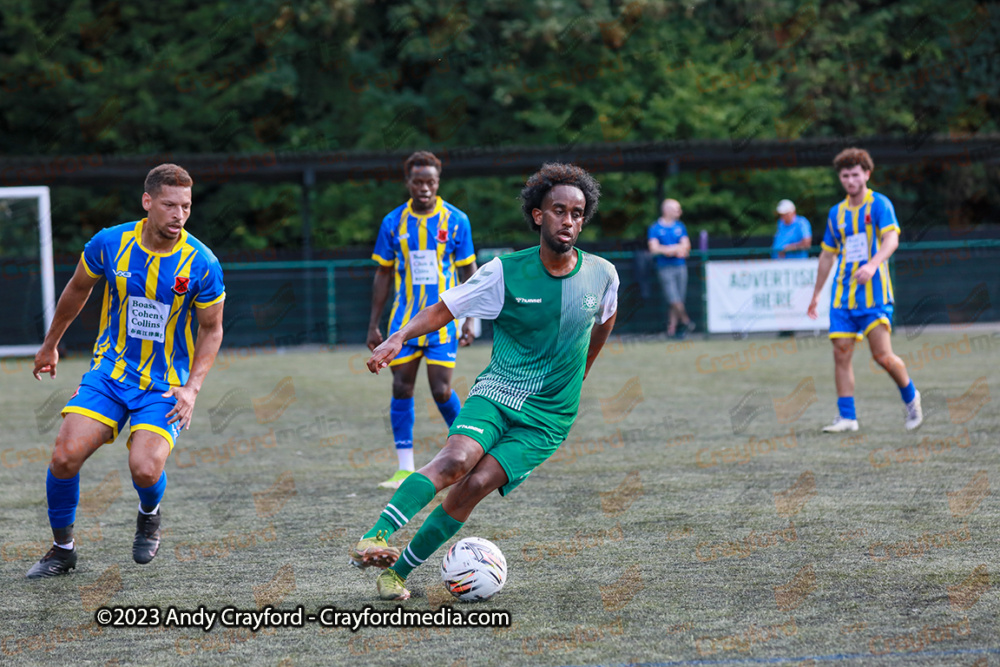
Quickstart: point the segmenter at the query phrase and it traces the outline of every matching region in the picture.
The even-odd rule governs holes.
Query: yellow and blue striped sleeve
[[[393,235],[392,231],[399,220],[391,214],[384,218],[379,230],[374,249],[371,258],[384,267],[390,267],[395,265],[395,253],[393,241]]]
[[[873,220],[878,230],[878,234],[880,239],[888,232],[893,231],[900,234],[900,227],[891,201],[885,197],[880,195],[875,197],[872,214]]]
[[[821,243],[822,249],[839,256],[840,250],[840,243],[834,232],[833,221],[829,216],[827,222],[823,239]]]
[[[104,276],[104,259],[105,255],[104,250],[105,241],[108,234],[106,230],[101,230],[90,239],[85,246],[81,256],[83,266],[89,276],[96,279]]]
[[[197,296],[194,300],[194,305],[199,308],[207,308],[223,301],[226,297],[222,268],[218,260],[213,257],[209,262],[203,275],[200,280],[199,291]]]
[[[460,216],[456,216],[458,219],[456,234],[455,260],[453,264],[457,267],[468,265],[475,261],[476,257],[471,230],[471,225],[467,216],[463,211]]]

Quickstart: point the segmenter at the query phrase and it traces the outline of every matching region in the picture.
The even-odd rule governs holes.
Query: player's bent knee
[[[60,447],[58,442],[53,451],[50,463],[50,469],[55,477],[61,479],[67,479],[75,476],[79,471],[82,466],[82,460],[79,456],[75,456],[73,452],[66,446]]]
[[[890,353],[874,354],[876,363],[886,370],[890,370],[897,365],[897,362],[901,363],[901,362],[896,355]]]
[[[159,479],[162,472],[162,468],[157,461],[151,460],[145,460],[137,462],[130,462],[130,468],[133,480],[138,487],[145,488],[154,485]]]
[[[57,478],[66,479],[74,476],[79,472],[91,449],[90,444],[81,435],[60,432],[53,449],[50,465],[50,469]]]
[[[463,453],[452,457],[447,457],[442,461],[440,470],[442,478],[450,485],[461,479],[468,472],[469,464],[466,457]]]
[[[151,453],[144,455],[137,455],[130,451],[129,466],[132,478],[136,485],[143,488],[151,486],[158,481],[163,471],[164,462],[159,458]],[[136,446],[133,441],[133,448]]]
[[[466,476],[459,485],[461,495],[473,499],[479,500],[485,497],[497,487],[492,476],[479,472],[475,472]]]
[[[449,452],[438,460],[435,460],[438,476],[445,486],[449,486],[457,482],[465,476],[474,464],[468,452],[460,451]]]
[[[414,383],[398,383],[394,382],[392,390],[393,398],[400,400],[404,400],[412,398],[414,394]]]

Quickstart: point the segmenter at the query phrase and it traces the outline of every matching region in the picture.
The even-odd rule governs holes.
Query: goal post
[[[33,356],[39,348],[53,318],[55,307],[54,267],[51,222],[50,192],[48,186],[0,187],[0,259],[3,289],[0,300],[5,306],[6,315],[0,323],[0,357]],[[36,261],[38,269],[37,273],[31,269]],[[31,226],[36,228],[37,236],[30,230]],[[35,225],[30,217],[38,218]]]

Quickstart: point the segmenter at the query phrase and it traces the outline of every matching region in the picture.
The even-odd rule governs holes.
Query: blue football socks
[[[140,488],[133,480],[133,485],[139,495],[141,510],[146,514],[154,513],[162,498],[167,484],[167,476],[164,470],[158,481],[150,487]]]
[[[395,445],[397,449],[413,449],[413,429],[415,418],[414,399],[411,397],[407,399],[400,399],[392,398],[390,404],[390,417]]]
[[[461,404],[456,391],[453,389],[451,395],[448,400],[443,403],[436,403],[437,406],[447,425],[450,427],[456,418],[461,408]]]
[[[50,524],[54,531],[71,526],[75,521],[75,513],[80,499],[80,478],[79,473],[70,479],[60,479],[55,477],[52,472],[47,470],[46,491]]]
[[[853,396],[849,397],[839,397],[837,403],[840,417],[844,419],[856,420],[856,414],[854,400]]]

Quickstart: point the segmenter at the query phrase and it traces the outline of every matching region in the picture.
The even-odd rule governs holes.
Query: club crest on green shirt
[[[584,295],[582,305],[582,309],[586,311],[596,311],[598,307],[598,298],[596,294],[592,293],[588,293]]]

